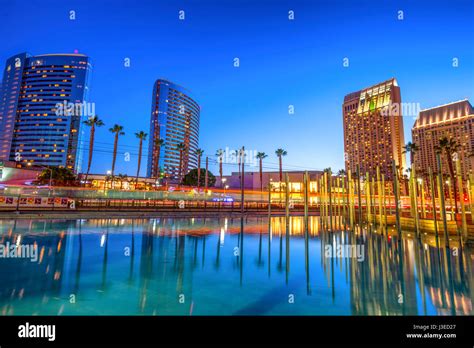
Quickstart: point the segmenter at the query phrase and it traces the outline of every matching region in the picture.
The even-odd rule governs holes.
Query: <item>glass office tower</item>
[[[181,143],[185,144],[185,149],[182,154],[181,169],[182,177],[190,170],[197,167],[197,157],[195,152],[198,147],[200,108],[196,101],[190,96],[190,92],[180,86],[165,80],[160,79],[155,82],[153,91],[148,158],[147,177],[158,177],[159,171],[163,171],[169,182],[178,182],[180,171],[180,151],[177,146]],[[156,146],[155,139],[164,139],[164,145],[160,148]],[[158,154],[160,150],[159,162],[157,164]]]
[[[3,75],[0,105],[0,159],[17,162],[17,166],[54,166],[70,168],[78,173],[81,169],[82,152],[81,133],[81,121],[87,117],[91,108],[86,101],[87,97],[87,80],[91,67],[88,56],[80,54],[51,54],[32,56],[22,53],[7,59]]]

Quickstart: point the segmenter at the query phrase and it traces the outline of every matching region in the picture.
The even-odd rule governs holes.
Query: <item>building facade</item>
[[[32,56],[22,53],[8,59],[3,72],[2,89],[0,104],[0,159],[17,162],[18,167],[24,167],[33,165],[42,166],[56,166],[68,168],[78,172],[81,168],[82,153],[81,134],[81,119],[84,115],[87,95],[87,81],[89,72],[91,68],[88,56],[80,54],[51,54]]]
[[[466,180],[473,169],[474,131],[474,112],[473,107],[468,100],[461,100],[461,101],[450,103],[421,111],[412,129],[412,139],[419,149],[414,155],[414,161],[415,167],[418,173],[428,172],[429,167],[435,172],[437,167],[436,158],[436,147],[439,143],[440,138],[445,137],[455,140],[459,147],[457,154],[460,161],[462,176]],[[446,157],[443,153],[440,157],[442,162],[443,174],[448,175],[448,166]]]
[[[266,198],[269,186],[271,193],[271,200],[274,202],[283,202],[285,198],[286,175],[288,175],[288,189],[290,200],[292,203],[302,204],[304,200],[304,179],[305,171],[287,171],[283,172],[283,183],[279,179],[280,171],[270,171],[266,172],[262,172],[262,178],[264,201]],[[215,188],[228,194],[240,196],[241,174],[233,171],[230,175],[226,175],[221,178],[216,176]],[[260,173],[257,171],[254,172],[248,171],[244,173],[244,187],[246,191],[245,196],[250,200],[254,199],[257,200],[262,199],[262,193],[260,190]],[[318,204],[322,201],[320,199],[321,183],[324,173],[323,171],[308,171],[309,181],[308,191],[310,204]],[[334,202],[342,202],[343,198],[341,187],[342,187],[341,178],[333,174],[332,179],[332,192],[342,194],[334,197]]]
[[[188,171],[197,167],[197,156],[195,152],[198,148],[199,134],[200,108],[196,101],[190,96],[190,92],[180,86],[166,80],[160,79],[155,82],[153,90],[150,129],[150,137],[148,155],[147,177],[158,177],[160,172],[164,172],[165,177],[171,182],[179,181],[179,174],[185,175]],[[185,144],[185,148],[182,154],[181,171],[180,170],[180,151],[177,145],[181,143]],[[156,139],[164,139],[164,145],[160,147],[156,146]],[[160,151],[158,164],[158,151]]]
[[[299,192],[303,192],[303,184],[305,171],[287,171],[283,172],[283,181],[281,184],[279,180],[280,171],[264,171],[262,174],[262,185],[264,190],[268,190],[268,186],[271,185],[272,189],[279,190],[282,184],[282,190],[285,183],[286,174],[288,174],[290,187],[290,191]],[[229,175],[224,175],[221,182],[220,176],[216,176],[215,188],[223,188],[226,186],[230,189],[240,189],[241,185],[241,175],[237,172],[233,172]],[[244,174],[244,188],[248,190],[260,191],[260,171],[251,172],[253,171],[246,171]],[[310,182],[310,188],[316,190],[316,182],[320,179],[323,174],[323,171],[308,171]]]
[[[354,174],[359,164],[361,176],[368,172],[370,176],[375,176],[377,167],[379,165],[381,173],[390,180],[393,176],[392,161],[400,168],[406,168],[405,156],[403,152],[404,142],[401,96],[399,86],[395,78],[386,81],[345,96],[343,106],[343,116],[345,163],[346,170],[351,170]]]

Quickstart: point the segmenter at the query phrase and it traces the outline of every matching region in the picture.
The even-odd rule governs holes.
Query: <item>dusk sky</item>
[[[152,90],[156,79],[165,78],[190,90],[201,107],[199,146],[214,159],[216,149],[241,147],[269,154],[265,168],[272,171],[278,167],[274,150],[281,147],[289,153],[284,159],[284,168],[290,170],[331,168],[338,170],[344,167],[343,133],[341,105],[346,94],[394,77],[398,80],[404,102],[420,103],[422,109],[467,98],[474,102],[474,4],[471,0],[439,1],[400,1],[285,0],[165,1],[76,0],[60,1],[42,0],[38,1],[2,1],[0,8],[0,60],[2,68],[6,59],[23,51],[33,55],[52,53],[72,53],[76,50],[90,57],[93,67],[90,83],[89,101],[95,103],[96,112],[107,125],[97,131],[95,153],[91,173],[105,172],[111,167],[113,136],[108,130],[114,123],[123,124],[126,134],[120,141],[116,173],[135,174],[138,141],[133,134],[141,130],[149,132]],[[405,140],[410,141],[414,116],[406,116],[404,120]],[[141,175],[145,175],[147,145],[145,144]],[[130,162],[125,162],[123,153],[128,151],[133,155]],[[225,165],[225,173],[238,170],[236,166]],[[185,10],[185,21],[178,19],[178,10]],[[295,11],[295,20],[288,20],[288,10]],[[76,20],[69,20],[69,10],[75,10]],[[130,58],[131,67],[124,67],[124,58]],[[288,114],[288,105],[294,105],[295,114]],[[234,67],[233,59],[240,58],[240,67]],[[404,20],[398,20],[398,10],[403,10]],[[342,66],[344,57],[349,58],[349,67]],[[458,58],[459,66],[453,68],[453,58]],[[88,140],[88,128],[84,127],[85,139]],[[214,164],[210,171],[217,173]]]

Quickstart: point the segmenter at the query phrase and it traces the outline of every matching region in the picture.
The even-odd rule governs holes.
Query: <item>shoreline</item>
[[[228,216],[241,216],[242,212],[221,210],[212,210],[204,211],[200,210],[182,211],[173,210],[159,211],[85,211],[22,211],[18,212],[14,211],[4,212],[0,212],[0,220],[21,219],[69,219],[92,218],[133,218],[177,217],[205,217]],[[243,216],[268,216],[268,211],[244,211]],[[274,211],[271,216],[285,216],[285,212]],[[295,212],[290,216],[303,216],[303,212]],[[319,216],[319,213],[313,213],[308,216]]]

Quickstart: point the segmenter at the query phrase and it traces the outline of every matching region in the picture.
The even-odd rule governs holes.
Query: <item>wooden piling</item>
[[[443,225],[445,242],[445,246],[449,249],[449,240],[447,222],[445,203],[444,191],[442,177],[442,166],[439,153],[436,153],[436,157],[438,169],[437,180],[438,178],[438,190],[440,202],[440,210],[443,221]]]
[[[425,195],[424,182],[425,181],[421,180],[420,187],[420,192],[421,206],[422,218],[424,219],[426,218]]]
[[[450,207],[450,211],[451,221],[454,221],[455,219],[455,212],[453,202],[453,198],[451,186],[454,183],[451,183],[451,178],[448,178],[448,195]],[[443,177],[442,179],[442,183],[444,186]]]
[[[399,185],[398,173],[394,159],[392,162],[393,182],[393,187],[395,202],[395,203],[396,225],[398,234],[398,237],[401,238],[401,234],[400,215],[400,206],[401,206],[399,198],[399,190],[398,183]]]
[[[375,179],[376,178],[372,177],[371,184],[371,199],[370,201],[372,214],[372,221],[375,227],[376,223],[376,213],[375,188]]]
[[[385,189],[386,191],[385,182],[385,176],[386,175],[382,174],[382,193],[383,207],[383,211],[384,223],[383,221],[384,227],[384,234],[386,234],[387,228],[387,213],[386,204],[386,200]]]
[[[464,242],[462,241],[467,241],[468,235],[466,216],[464,200],[464,193],[463,182],[461,172],[461,167],[459,158],[455,161],[456,163],[456,170],[458,182],[458,190],[460,199],[461,209],[461,213],[462,235],[462,240],[460,240],[460,243]]]
[[[354,196],[353,183],[351,174],[351,170],[348,170],[348,180],[349,200],[349,213],[350,227],[352,231],[354,227]]]
[[[365,197],[366,195],[365,202],[367,219],[367,223],[370,224],[371,220],[371,216],[370,199],[371,199],[370,194],[371,196],[370,187],[370,179],[369,174],[370,173],[366,172],[365,183],[364,187],[365,189]]]
[[[437,244],[438,245],[439,236],[437,220],[436,196],[435,191],[435,186],[433,177],[433,173],[431,167],[429,167],[429,171],[430,189],[430,194],[432,202],[432,208],[434,225],[435,233]]]
[[[362,225],[362,201],[361,197],[360,180],[360,167],[358,163],[356,166],[357,188],[358,194],[358,214],[359,222],[358,220],[359,225]]]
[[[329,170],[328,175],[328,192],[329,210],[329,218],[330,230],[333,231],[332,220],[333,215],[332,194],[332,174],[331,170]]]
[[[469,202],[470,202],[469,206],[471,218],[471,223],[474,223],[474,180],[474,176],[473,174],[469,174],[468,190],[469,194]]]
[[[383,223],[382,216],[383,212],[382,207],[382,189],[381,184],[380,169],[378,165],[376,169],[377,185],[377,193],[379,214],[379,222],[380,228],[383,228]]]
[[[346,177],[344,174],[342,177],[342,212],[344,224],[344,228],[346,228],[347,216],[347,206],[346,208],[347,202],[346,187],[345,183],[346,181]]]
[[[285,211],[286,223],[288,226],[289,222],[289,208],[290,204],[289,189],[289,178],[288,173],[285,173]]]
[[[303,186],[304,192],[304,215],[305,225],[307,224],[308,214],[309,194],[309,176],[307,170],[304,174]],[[308,227],[306,226],[305,226],[306,228]]]
[[[419,237],[420,239],[420,228],[419,224],[418,205],[417,192],[415,175],[415,168],[413,165],[410,175],[411,198],[410,200],[412,203],[413,210],[415,222],[415,233],[418,239]]]

